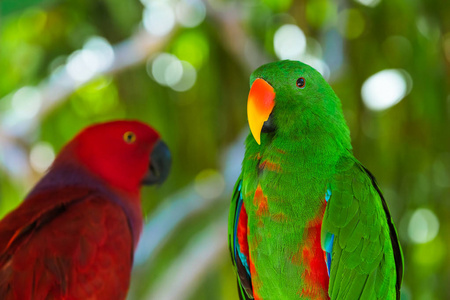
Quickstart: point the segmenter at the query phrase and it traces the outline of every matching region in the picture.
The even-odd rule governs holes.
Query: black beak
[[[267,133],[274,132],[276,129],[276,127],[274,123],[272,113],[268,116],[270,117],[263,123],[263,126],[261,130],[262,133]]]
[[[163,183],[168,176],[170,172],[171,164],[171,154],[167,146],[164,142],[160,140],[155,145],[152,152],[150,156],[150,162],[149,169],[142,183],[146,185],[160,184]]]

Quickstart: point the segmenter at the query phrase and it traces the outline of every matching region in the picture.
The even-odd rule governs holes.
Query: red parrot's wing
[[[89,190],[64,188],[56,191],[50,191],[36,195],[27,200],[0,222],[0,294],[0,299],[71,299],[124,299],[128,288],[133,252],[133,242],[128,219],[120,206]]]

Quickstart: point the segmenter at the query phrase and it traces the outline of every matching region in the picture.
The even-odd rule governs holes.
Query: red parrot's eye
[[[128,131],[124,133],[123,138],[125,142],[129,144],[133,143],[136,139],[136,135],[132,132],[130,131]]]
[[[297,87],[302,88],[306,87],[305,86],[305,79],[303,77],[299,77],[301,78],[298,78],[296,83]]]

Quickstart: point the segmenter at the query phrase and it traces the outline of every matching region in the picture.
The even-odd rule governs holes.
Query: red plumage
[[[242,202],[241,212],[240,210],[237,231],[237,241],[239,245],[239,249],[242,254],[249,260],[249,249],[247,237],[248,233],[247,222],[248,224],[248,217],[245,208],[244,204]]]
[[[141,184],[148,177],[150,183],[160,183],[167,175],[167,170],[170,166],[170,158],[166,146],[160,146],[159,136],[153,129],[142,123],[134,121],[117,121],[92,126],[86,129],[65,146],[46,175],[35,187],[20,206],[5,217],[0,223],[0,299],[36,300],[53,299],[75,300],[80,299],[125,299],[128,290],[134,250],[142,227],[142,218],[139,189]],[[129,139],[130,131],[134,139]],[[150,164],[152,172],[147,172]]]

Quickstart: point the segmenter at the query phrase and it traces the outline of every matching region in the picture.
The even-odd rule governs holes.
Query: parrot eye
[[[296,83],[297,87],[302,88],[306,87],[305,86],[305,81],[304,77],[299,77],[301,78],[298,78]]]
[[[135,139],[136,141],[136,137],[135,133],[131,132],[132,131],[128,131],[124,133],[123,138],[124,141],[129,144],[134,143]]]

